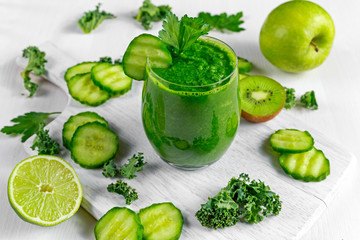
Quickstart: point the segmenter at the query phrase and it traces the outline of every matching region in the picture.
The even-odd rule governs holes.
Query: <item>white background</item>
[[[253,73],[266,75],[277,80],[285,86],[295,88],[298,97],[307,90],[315,90],[320,110],[312,111],[301,108],[296,108],[281,114],[291,114],[345,146],[360,160],[360,144],[359,137],[360,107],[359,88],[360,48],[358,43],[360,38],[360,3],[356,1],[315,0],[333,17],[336,29],[336,36],[331,54],[322,66],[312,71],[300,74],[287,74],[273,67],[261,54],[258,43],[258,37],[261,26],[267,15],[271,10],[284,1],[274,0],[243,0],[197,1],[193,0],[159,1],[154,0],[154,4],[169,4],[177,15],[196,16],[198,12],[203,11],[214,13],[243,11],[246,31],[240,33],[226,34],[211,32],[212,36],[222,39],[232,47],[238,55],[246,58],[253,62],[255,66]],[[21,54],[23,49],[30,45],[39,45],[46,41],[52,42],[62,50],[79,61],[95,60],[102,56],[121,57],[131,39],[145,31],[139,24],[132,19],[142,1],[122,0],[103,1],[102,9],[115,14],[118,18],[111,20],[106,20],[92,33],[85,35],[77,25],[77,20],[82,16],[83,12],[94,8],[98,1],[51,1],[39,0],[25,1],[14,0],[8,1],[0,0],[0,127],[10,124],[10,119],[29,111],[53,112],[63,110],[67,101],[66,94],[46,80],[39,78],[35,80],[41,85],[33,98],[27,98],[20,72],[23,70],[16,65],[15,58]],[[19,138],[0,134],[0,239],[94,239],[93,232],[96,220],[81,208],[70,220],[53,227],[39,227],[22,221],[10,207],[7,197],[7,180],[12,170],[17,163],[28,156],[25,152]],[[333,201],[303,239],[342,239],[346,240],[359,239],[360,213],[359,207],[360,191],[359,163]],[[149,33],[156,35],[162,24],[157,22]]]

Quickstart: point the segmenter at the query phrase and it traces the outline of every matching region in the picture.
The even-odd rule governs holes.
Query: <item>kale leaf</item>
[[[45,124],[46,123],[42,122],[39,125],[38,131],[36,132],[36,136],[34,139],[33,144],[30,148],[35,151],[36,147],[39,155],[45,154],[43,155],[53,155],[58,154],[60,149],[59,147],[59,143],[52,139],[49,135],[49,130],[44,130]]]
[[[29,97],[32,97],[35,93],[38,87],[38,84],[31,82],[30,73],[31,72],[33,72],[36,76],[40,76],[44,74],[45,72],[45,64],[47,61],[45,58],[45,52],[40,51],[36,46],[30,46],[23,50],[23,57],[29,59],[27,66],[21,74],[21,75],[24,80],[24,84],[25,88],[30,92]]]
[[[292,109],[291,108],[296,106],[296,103],[295,90],[292,88],[283,87],[285,88],[286,96],[285,109],[290,110],[288,109]]]
[[[109,160],[111,161],[106,162],[103,167],[102,169],[103,171],[102,170],[102,175],[108,178],[109,177],[115,177],[118,172],[118,171],[117,167],[113,160]]]
[[[110,13],[103,11],[100,12],[99,9],[101,5],[100,2],[96,7],[96,9],[92,11],[85,12],[85,15],[78,20],[78,24],[81,29],[82,29],[85,34],[89,33],[93,30],[97,28],[100,23],[104,21],[102,20],[116,18],[116,16]]]
[[[168,5],[164,5],[156,6],[152,4],[150,0],[144,0],[142,5],[139,9],[139,10],[138,14],[134,17],[136,21],[141,22],[142,26],[147,30],[151,29],[152,27],[151,22],[156,22],[161,20],[165,18],[167,14],[171,11],[171,7]]]
[[[128,159],[129,163],[125,164],[120,167],[120,173],[124,178],[133,179],[135,176],[136,178],[136,172],[141,171],[146,163],[146,162],[143,161],[143,153],[138,153],[137,157],[135,154],[134,154],[132,158]]]
[[[316,110],[318,109],[318,105],[315,96],[315,92],[313,91],[309,91],[302,95],[300,99],[300,100],[303,105],[308,109],[312,110]]]
[[[222,13],[218,15],[211,15],[210,13],[206,12],[199,12],[198,17],[202,19],[205,23],[210,25],[211,29],[215,29],[221,31],[219,32],[224,32],[225,30],[235,32],[239,32],[245,30],[245,29],[239,26],[245,22],[242,20],[241,19],[243,15],[242,11],[232,15],[229,15],[228,17],[227,13]]]
[[[99,60],[100,63],[107,63],[115,65],[122,65],[122,63],[121,59],[115,59],[114,62],[114,64],[111,57],[105,56],[106,57],[101,57]]]
[[[121,180],[118,180],[115,184],[113,183],[109,184],[107,188],[108,192],[111,192],[119,194],[124,196],[125,200],[127,205],[130,205],[132,202],[133,201],[138,199],[138,195],[135,189],[132,188],[126,183]]]

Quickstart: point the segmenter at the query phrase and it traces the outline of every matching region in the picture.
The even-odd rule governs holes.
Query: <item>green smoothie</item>
[[[202,37],[179,56],[174,57],[172,67],[163,69],[151,69],[151,61],[147,67],[147,78],[144,84],[143,92],[142,117],[145,131],[150,142],[161,158],[172,165],[187,169],[194,169],[206,166],[219,159],[225,152],[230,145],[235,135],[239,121],[238,76],[236,55],[227,45],[220,41],[210,37]]]

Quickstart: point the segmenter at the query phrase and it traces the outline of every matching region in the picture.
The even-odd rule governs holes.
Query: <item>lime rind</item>
[[[52,226],[60,223],[68,219],[75,214],[80,207],[83,193],[82,187],[77,175],[75,171],[72,166],[62,159],[58,157],[49,155],[38,155],[31,157],[27,158],[16,165],[14,169],[9,178],[8,185],[8,197],[10,204],[19,217],[24,220],[30,223],[43,226]],[[66,214],[61,214],[60,208],[57,204],[55,198],[49,194],[44,195],[47,198],[52,198],[52,203],[57,207],[49,206],[53,209],[58,211],[57,215],[61,215],[60,217],[54,220],[43,220],[39,217],[33,217],[28,214],[24,211],[24,205],[20,205],[16,200],[17,197],[15,195],[18,191],[14,187],[14,183],[20,168],[25,165],[23,164],[32,163],[34,160],[43,158],[49,161],[53,160],[63,165],[65,170],[69,170],[73,177],[71,182],[74,187],[78,190],[78,194],[77,198],[72,200],[73,204],[70,211]],[[35,191],[35,194],[26,201],[26,206],[29,207],[34,206],[30,203],[37,205],[39,203],[31,202],[37,197],[39,197],[40,191],[37,195]],[[32,182],[32,188],[36,183],[36,179],[34,182],[30,179],[24,179]],[[46,210],[44,202],[41,208],[42,211]],[[69,201],[68,197],[64,196],[66,200]],[[34,171],[30,174],[36,174]],[[50,165],[48,164],[48,168],[50,169]],[[66,185],[63,182],[62,185]],[[61,207],[65,207],[63,204]],[[56,189],[56,186],[53,187]],[[26,186],[29,188],[30,186]],[[41,198],[44,199],[44,197]]]

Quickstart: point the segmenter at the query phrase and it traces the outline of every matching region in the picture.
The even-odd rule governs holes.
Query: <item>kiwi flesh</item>
[[[284,87],[276,81],[270,78],[264,76],[260,76],[252,75],[240,80],[239,83],[239,94],[241,101],[241,116],[245,119],[251,122],[264,122],[269,120],[273,118],[281,111],[284,106],[286,99],[286,93]]]

